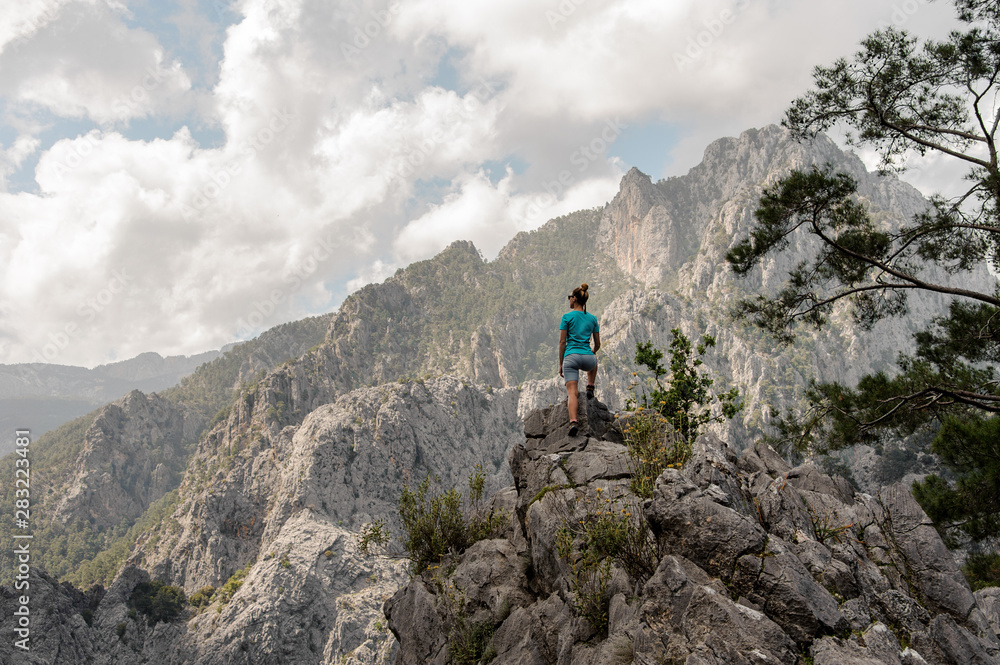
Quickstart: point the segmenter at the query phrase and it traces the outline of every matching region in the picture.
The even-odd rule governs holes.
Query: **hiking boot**
[[[578,434],[579,430],[578,423],[577,421],[571,421],[570,426],[571,424],[568,434],[570,437],[574,437]]]
[[[586,388],[586,398],[589,400],[593,399],[594,397],[595,386],[593,384],[589,384]]]

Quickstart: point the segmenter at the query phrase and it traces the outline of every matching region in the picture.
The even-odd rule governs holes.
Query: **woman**
[[[560,361],[559,375],[564,377],[568,396],[568,406],[570,421],[569,436],[576,436],[579,430],[578,423],[578,390],[579,370],[587,371],[588,382],[586,392],[588,400],[593,398],[597,368],[597,359],[595,354],[601,347],[598,318],[586,312],[586,304],[589,297],[587,283],[580,285],[568,297],[571,310],[563,316],[560,325],[559,357]],[[591,335],[594,341],[593,351],[590,346]]]

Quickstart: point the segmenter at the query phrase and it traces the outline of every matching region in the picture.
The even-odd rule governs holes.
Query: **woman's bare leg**
[[[598,369],[596,365],[594,369],[587,372],[588,380],[588,385],[593,386],[596,384],[596,378]]]
[[[574,380],[566,382],[566,386],[568,397],[568,403],[569,417],[570,421],[576,421],[578,413],[578,381]]]

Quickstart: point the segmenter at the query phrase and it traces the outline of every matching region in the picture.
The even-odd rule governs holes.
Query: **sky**
[[[810,87],[812,68],[855,53],[863,36],[889,25],[940,38],[954,25],[950,3],[919,0],[569,0],[0,0],[0,363],[43,362],[93,367],[153,350],[163,355],[194,354],[254,336],[277,324],[335,310],[349,293],[435,254],[455,240],[471,240],[489,260],[515,235],[568,212],[605,205],[633,165],[656,179],[682,174],[698,163],[708,142],[780,120],[787,105]],[[907,177],[928,193],[945,180],[931,161]]]

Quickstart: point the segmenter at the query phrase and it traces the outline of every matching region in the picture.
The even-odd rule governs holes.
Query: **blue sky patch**
[[[491,183],[495,186],[506,176],[506,172],[508,165],[516,176],[524,173],[528,167],[528,163],[516,155],[506,155],[502,160],[491,160],[482,163],[482,169],[489,179]]]
[[[625,127],[622,132],[608,150],[608,155],[620,158],[628,168],[635,167],[650,176],[656,181],[664,177],[673,161],[671,153],[680,140],[679,129],[676,125],[661,121],[653,121],[641,124],[631,124]]]
[[[429,82],[430,85],[438,86],[447,90],[453,90],[461,96],[467,92],[467,87],[464,83],[458,69],[454,64],[462,58],[463,53],[457,49],[449,48],[444,54],[439,61],[437,70],[434,76]]]
[[[219,0],[199,0],[195,3],[164,3],[151,0],[141,0],[130,4],[131,17],[124,19],[129,28],[140,28],[154,35],[165,50],[165,61],[179,60],[190,77],[195,88],[210,88],[217,82],[220,63],[222,59],[225,31],[229,26],[239,22],[242,17],[232,9],[230,3]]]

